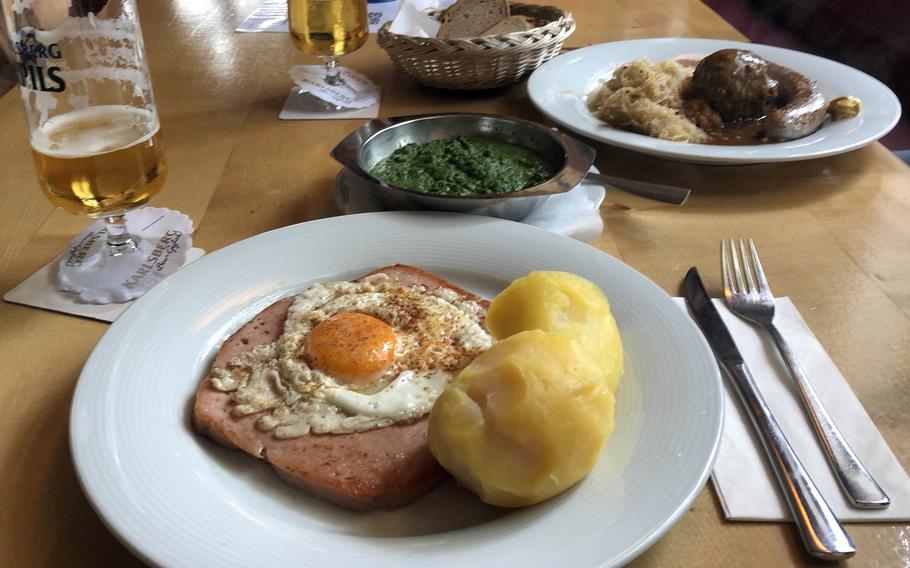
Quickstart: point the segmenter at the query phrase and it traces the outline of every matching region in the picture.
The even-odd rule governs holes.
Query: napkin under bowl
[[[597,183],[584,181],[569,192],[546,196],[522,218],[514,220],[558,234],[586,242],[593,240],[602,233],[604,224],[600,212],[600,206],[605,196],[606,189]],[[346,214],[352,214],[388,210],[386,206],[378,200],[372,183],[344,167],[337,175],[335,185],[335,200],[339,209]]]

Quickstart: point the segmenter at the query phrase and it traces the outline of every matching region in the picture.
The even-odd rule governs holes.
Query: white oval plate
[[[660,38],[623,41],[594,45],[564,54],[542,65],[529,78],[528,89],[531,100],[549,118],[575,132],[605,143],[659,157],[704,164],[739,164],[796,161],[835,155],[859,148],[877,140],[889,132],[901,117],[900,101],[889,88],[869,75],[843,64],[805,53],[765,45],[712,39]],[[682,55],[703,56],[725,48],[748,49],[771,61],[792,68],[815,81],[827,99],[850,94],[862,100],[862,111],[858,118],[827,123],[814,134],[797,140],[764,145],[732,146],[681,143],[659,139],[610,127],[587,111],[584,99],[597,85],[600,79],[609,78],[618,66],[641,57],[648,57],[654,62]]]
[[[143,560],[164,566],[313,566],[438,567],[540,565],[601,566],[625,563],[657,540],[686,509],[706,481],[718,448],[723,412],[720,378],[713,356],[697,328],[660,288],[627,265],[585,244],[517,223],[487,218],[440,213],[380,212],[326,219],[283,228],[236,243],[196,261],[156,286],[123,314],[98,343],[79,378],[71,413],[71,447],[79,478],[94,507],[113,532]],[[596,469],[583,483],[547,503],[515,511],[489,507],[450,482],[403,509],[359,514],[319,501],[278,479],[270,467],[238,451],[225,449],[192,432],[190,416],[195,389],[224,338],[274,299],[299,291],[318,281],[353,278],[377,267],[398,262],[421,266],[489,298],[514,279],[539,268],[572,271],[595,281],[608,294],[624,340],[627,365],[617,404],[616,429]]]

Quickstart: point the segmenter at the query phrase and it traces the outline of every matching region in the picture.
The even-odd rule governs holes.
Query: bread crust
[[[270,464],[282,478],[316,496],[346,508],[361,511],[377,508],[396,508],[411,502],[431,489],[447,477],[447,472],[434,460],[427,443],[427,416],[408,424],[397,425],[349,434],[312,434],[290,439],[278,439],[270,433],[259,430],[255,424],[260,414],[237,418],[231,415],[231,394],[216,390],[210,384],[211,376],[206,376],[197,387],[192,423],[196,431],[227,447],[239,449]],[[265,308],[223,343],[212,367],[223,365],[238,355],[255,347],[275,341],[283,332],[284,322],[294,298],[284,298]],[[487,307],[490,303],[434,275],[413,267],[398,264],[375,270],[366,275],[385,273],[408,285],[419,284],[432,288],[446,287]]]
[[[441,24],[436,37],[442,39],[451,39],[477,37],[484,35],[484,31],[510,16],[508,0],[458,0],[441,13],[440,20]]]

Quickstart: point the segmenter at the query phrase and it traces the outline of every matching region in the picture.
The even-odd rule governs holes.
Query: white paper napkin
[[[422,11],[428,8],[438,8],[442,2],[431,0],[403,0],[397,14],[390,25],[389,31],[396,34],[409,36],[430,38],[436,36],[440,27],[440,23]]]
[[[850,505],[831,470],[798,398],[793,382],[773,343],[763,331],[734,315],[722,300],[714,300],[715,305],[734,338],[764,397],[794,450],[838,518],[843,521],[864,522],[910,522],[910,480],[850,387],[806,324],[789,298],[777,298],[775,323],[794,350],[809,379],[832,418],[860,459],[891,499],[890,507],[879,510],[861,510]],[[727,519],[746,521],[790,521],[790,515],[758,439],[728,378],[724,377],[726,415],[721,445],[712,479]],[[686,310],[684,299],[675,298],[681,309]]]
[[[343,81],[338,85],[329,85],[325,80],[325,69],[320,65],[299,65],[291,68],[288,75],[298,85],[290,91],[279,116],[283,120],[314,120],[375,118],[379,115],[381,87],[362,74],[343,67],[338,67],[338,75]]]
[[[605,196],[605,187],[592,183],[583,183],[566,193],[551,195],[527,215],[521,222],[541,228],[550,232],[567,236],[585,242],[596,239],[602,233],[604,225],[599,210]]]
[[[338,84],[329,84],[326,80],[326,70],[320,65],[296,65],[289,70],[289,76],[298,86],[301,92],[306,92],[326,102],[345,110],[366,108],[378,104],[380,96],[380,87],[374,83],[366,76],[353,70],[342,67],[337,68]]]
[[[584,182],[567,193],[551,195],[527,215],[521,222],[541,228],[554,233],[564,235],[586,242],[597,238],[603,230],[603,222],[599,209],[605,197],[605,187],[592,183]],[[337,206],[346,214],[350,214],[385,210],[384,206],[375,197],[369,182],[347,169],[343,169],[336,178],[335,189],[335,198]]]
[[[298,86],[291,89],[279,114],[279,119],[284,120],[333,120],[356,119],[370,119],[379,117],[380,104],[378,98],[373,105],[362,108],[333,111],[315,110],[313,106],[313,102],[306,99],[307,94],[301,94]]]

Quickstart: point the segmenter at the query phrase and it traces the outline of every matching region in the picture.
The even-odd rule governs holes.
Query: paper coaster
[[[325,112],[314,112],[312,108],[312,100],[308,94],[299,92],[299,88],[295,86],[291,90],[279,115],[281,120],[303,120],[364,119],[377,118],[379,114],[380,102],[364,108],[348,110]]]
[[[99,305],[79,302],[76,295],[58,291],[55,286],[51,271],[58,261],[59,257],[53,260],[3,296],[5,301],[89,318],[107,322],[112,322],[129,306],[130,302]],[[193,247],[187,253],[186,265],[205,255],[205,250]]]

